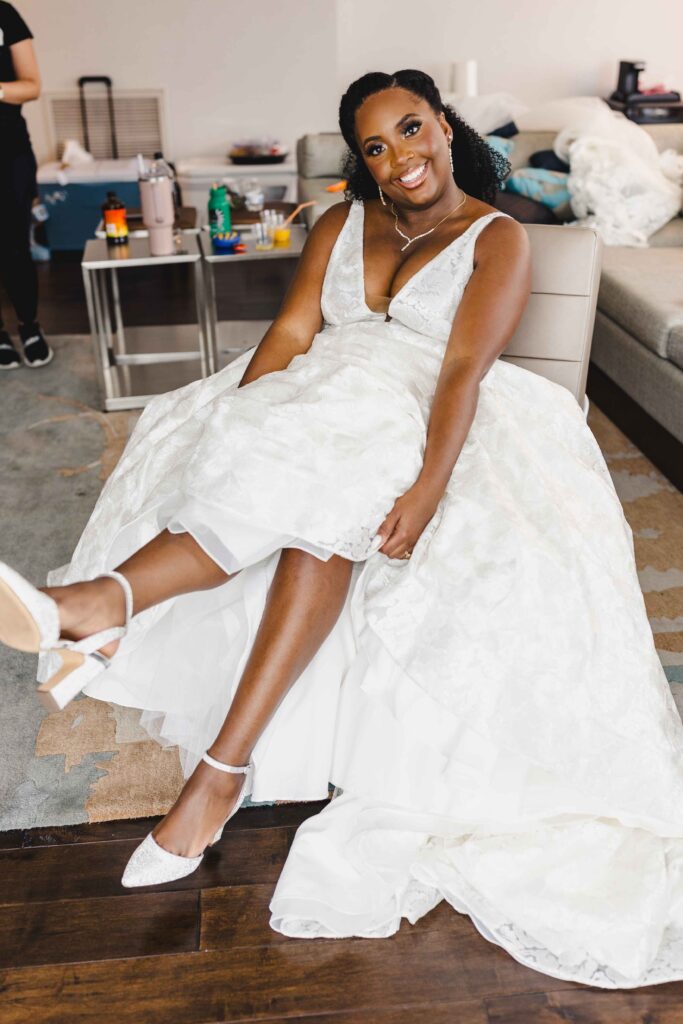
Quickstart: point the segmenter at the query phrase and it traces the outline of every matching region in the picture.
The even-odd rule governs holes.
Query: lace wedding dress
[[[227,572],[243,570],[218,589],[179,597],[137,616],[112,665],[86,691],[90,696],[143,709],[142,722],[163,744],[178,744],[188,774],[219,729],[249,653],[281,548],[294,545],[327,560],[334,552],[354,561],[351,584],[342,614],[318,653],[280,705],[254,750],[254,801],[322,799],[333,781],[336,798],[299,828],[272,900],[272,927],[291,937],[389,936],[445,899],[516,959],[545,974],[605,988],[626,988],[683,978],[683,728],[657,657],[635,571],[631,536],[600,451],[574,398],[563,388],[504,361],[496,361],[482,382],[476,416],[443,498],[408,561],[390,559],[371,547],[376,528],[420,470],[432,397],[452,320],[472,270],[475,240],[498,211],[482,217],[413,276],[391,301],[387,317],[365,304],[363,263],[363,204],[355,201],[330,257],[322,295],[323,328],[289,366],[237,389],[252,350],[214,376],[155,399],[144,411],[114,475],[105,487],[69,566],[50,574],[50,583],[81,579],[114,567],[162,529],[187,530]]]

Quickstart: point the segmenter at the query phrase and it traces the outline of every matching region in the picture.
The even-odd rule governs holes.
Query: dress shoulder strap
[[[476,220],[471,227],[472,227],[472,232],[475,236],[478,235],[483,228],[494,219],[498,217],[504,217],[510,219],[514,219],[510,215],[499,210],[494,210],[489,213],[484,215]]]

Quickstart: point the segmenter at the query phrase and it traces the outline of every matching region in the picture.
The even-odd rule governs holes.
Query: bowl
[[[236,245],[240,244],[241,240],[241,232],[234,230],[227,232],[222,232],[215,234],[212,238],[212,244],[215,251],[224,252],[229,252],[233,251]]]

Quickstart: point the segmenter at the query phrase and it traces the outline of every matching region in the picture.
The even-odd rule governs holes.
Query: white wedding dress
[[[391,301],[388,320],[365,303],[362,249],[364,207],[354,201],[328,263],[322,296],[323,328],[289,366],[237,389],[252,349],[216,375],[155,399],[144,411],[117,468],[105,487],[69,566],[50,574],[50,583],[82,579],[114,567],[163,528],[189,531],[226,571],[243,570],[218,589],[179,597],[137,616],[112,665],[86,691],[90,696],[143,709],[142,722],[159,741],[178,745],[188,774],[221,725],[250,649],[282,546],[300,547],[326,560],[335,552],[355,562],[343,613],[317,655],[281,703],[254,750],[254,801],[324,798],[331,780],[338,788],[330,805],[300,826],[271,902],[272,927],[292,937],[389,936],[445,899],[516,959],[545,974],[605,988],[626,988],[683,978],[683,728],[656,654],[634,565],[632,537],[596,442],[574,398],[558,385],[499,359],[482,381],[476,416],[443,498],[407,562],[370,551],[376,528],[420,471],[432,396],[454,314],[472,271],[475,239],[498,212],[482,217],[413,276]]]

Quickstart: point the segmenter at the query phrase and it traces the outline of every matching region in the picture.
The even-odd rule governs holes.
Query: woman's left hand
[[[377,530],[377,536],[381,536],[383,543],[378,549],[389,558],[402,558],[411,553],[421,534],[436,511],[440,498],[417,483],[396,500],[391,510]]]

